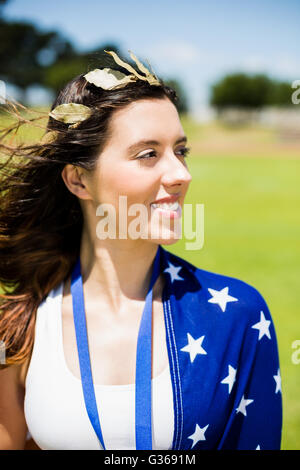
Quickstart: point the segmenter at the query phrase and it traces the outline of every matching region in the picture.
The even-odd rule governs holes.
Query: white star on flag
[[[201,346],[205,336],[202,336],[197,339],[194,339],[188,332],[187,334],[188,340],[188,344],[184,347],[179,350],[181,351],[188,352],[190,355],[190,360],[192,364],[197,354],[202,354],[206,355],[207,353]]]
[[[243,394],[243,396],[239,405],[237,409],[236,407],[236,411],[237,413],[240,412],[245,416],[247,416],[246,407],[254,401],[253,399],[245,399]]]
[[[190,436],[188,436],[188,439],[192,439],[193,440],[192,449],[195,445],[195,444],[201,440],[206,440],[206,439],[204,434],[209,425],[207,425],[203,428],[201,428],[197,423],[193,434]]]
[[[178,271],[182,269],[182,267],[180,266],[177,267],[170,262],[168,260],[169,267],[164,270],[164,272],[166,272],[170,274],[171,278],[171,282],[173,282],[175,280],[184,280],[183,278],[178,275]]]
[[[273,377],[276,383],[276,388],[275,393],[281,392],[281,378],[280,371],[278,368],[277,375],[274,375]]]
[[[228,393],[230,394],[234,383],[236,379],[236,369],[235,369],[230,365],[228,365],[228,376],[224,378],[221,382],[223,384],[228,384]]]
[[[259,334],[258,339],[259,341],[265,334],[270,340],[271,338],[270,332],[269,330],[269,326],[271,322],[270,320],[266,320],[266,319],[262,310],[260,313],[260,322],[257,323],[252,326],[252,328],[259,330]]]
[[[212,296],[213,297],[208,300],[208,302],[216,304],[218,304],[224,313],[228,302],[238,301],[238,299],[228,295],[228,287],[226,287],[219,291],[211,288],[208,288],[208,290]]]

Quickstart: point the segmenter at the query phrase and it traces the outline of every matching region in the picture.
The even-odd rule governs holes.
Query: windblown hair
[[[17,118],[17,123],[0,131],[0,322],[0,340],[5,347],[5,362],[0,367],[23,363],[31,354],[34,341],[34,331],[36,311],[39,305],[53,288],[70,276],[80,250],[80,243],[83,224],[83,217],[78,198],[68,190],[60,174],[66,164],[72,164],[92,172],[102,151],[110,136],[110,122],[114,111],[124,107],[135,101],[145,99],[168,99],[177,106],[177,96],[175,91],[169,87],[160,79],[161,86],[151,86],[147,81],[139,80],[120,89],[105,90],[87,82],[83,74],[73,79],[61,90],[50,110],[61,104],[72,102],[89,106],[92,110],[92,115],[75,128],[48,117],[47,131],[57,130],[55,141],[42,140],[34,144],[8,144],[7,139],[24,123],[35,125],[37,118],[29,119],[21,116],[27,109],[22,106],[23,112],[19,112],[20,105],[8,100],[4,107]]]

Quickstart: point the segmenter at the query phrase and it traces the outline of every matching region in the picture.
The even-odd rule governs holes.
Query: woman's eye
[[[156,152],[154,151],[152,151],[145,154],[140,156],[141,157],[137,157],[137,159],[146,159],[155,158],[156,156]],[[185,147],[181,149],[179,149],[180,155],[180,156],[187,157],[191,149],[189,148],[191,147]]]
[[[179,150],[181,153],[182,151],[181,155],[185,157],[187,157],[191,149],[190,147],[185,147]]]
[[[136,159],[147,159],[155,157],[155,153],[157,152],[154,151],[152,151],[147,153],[143,155],[142,155]]]

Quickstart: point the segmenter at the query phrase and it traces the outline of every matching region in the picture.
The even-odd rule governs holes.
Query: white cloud
[[[241,68],[242,68],[246,71],[252,73],[256,73],[261,72],[270,67],[269,66],[269,65],[264,57],[256,55],[249,55],[242,59],[241,64]]]
[[[170,65],[185,65],[189,64],[194,63],[200,59],[201,55],[198,47],[190,43],[178,40],[170,40],[163,43],[153,44],[144,50],[145,54],[152,57],[159,63],[164,63]]]
[[[248,72],[253,73],[264,73],[271,74],[277,77],[282,79],[291,77],[300,78],[299,64],[299,60],[290,56],[286,55],[281,56],[277,57],[275,56],[271,56],[250,55],[243,58],[241,62],[241,68]]]
[[[279,58],[280,59],[276,62],[275,66],[278,74],[289,77],[295,77],[295,79],[300,79],[299,61],[289,56],[283,56]]]

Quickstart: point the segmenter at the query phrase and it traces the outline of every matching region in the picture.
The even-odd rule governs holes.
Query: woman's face
[[[110,204],[115,208],[116,216],[117,239],[120,222],[126,219],[128,228],[133,220],[139,216],[142,212],[128,212],[133,203],[142,205],[147,216],[147,227],[143,226],[144,238],[163,244],[174,243],[178,238],[175,225],[181,217],[181,209],[191,178],[184,156],[184,148],[186,147],[185,136],[176,107],[167,99],[146,99],[137,101],[114,113],[110,124],[111,137],[99,157],[96,168],[88,177],[88,189],[96,208],[103,203]],[[177,200],[180,207],[176,210],[176,206],[170,207],[151,206],[153,202],[173,196],[173,203]],[[121,196],[125,196],[126,204],[126,214],[124,207],[119,204]],[[160,238],[163,226],[165,227],[164,238]],[[126,237],[132,238],[128,231]]]

